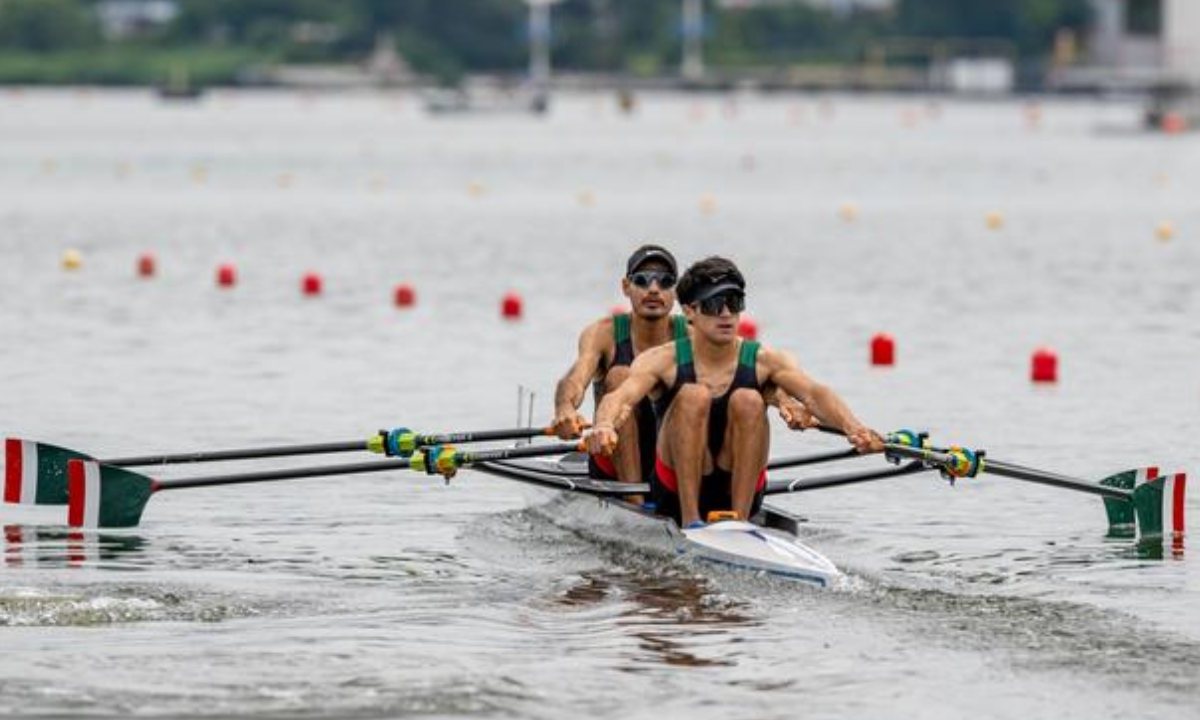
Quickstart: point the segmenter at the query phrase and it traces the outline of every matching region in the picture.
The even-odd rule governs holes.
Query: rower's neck
[[[695,333],[692,340],[694,357],[706,365],[720,365],[737,358],[740,346],[740,340],[719,344],[711,342],[700,333]]]
[[[672,340],[672,320],[670,314],[654,319],[644,318],[631,313],[631,333],[635,348],[639,350],[658,346]]]

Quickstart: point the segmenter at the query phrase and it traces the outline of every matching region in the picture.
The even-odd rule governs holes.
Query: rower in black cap
[[[788,353],[737,337],[737,325],[745,304],[745,280],[735,265],[726,258],[710,257],[691,266],[678,283],[679,299],[691,327],[690,335],[639,354],[621,385],[602,400],[588,443],[592,454],[620,452],[633,410],[653,394],[660,422],[652,490],[659,513],[673,516],[682,527],[699,527],[708,519],[749,519],[761,504],[769,446],[766,407],[771,396],[798,398],[817,419],[842,431],[860,452],[882,451],[882,437],[859,421],[839,396],[831,389],[811,379]]]
[[[593,385],[596,403],[623,382],[635,357],[649,349],[687,336],[687,324],[684,316],[671,314],[675,301],[677,267],[675,257],[661,245],[647,244],[636,249],[628,259],[621,289],[630,302],[630,312],[611,315],[588,325],[580,334],[577,359],[556,387],[554,429],[561,439],[577,437],[589,423],[578,411],[589,384]],[[619,449],[610,455],[592,456],[588,464],[592,477],[642,483],[653,468],[656,442],[656,423],[651,403],[638,403],[633,410],[633,419],[621,429]]]

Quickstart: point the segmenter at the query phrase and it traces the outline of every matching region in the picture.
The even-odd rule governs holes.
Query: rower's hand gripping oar
[[[274,446],[182,453],[122,457],[97,460],[104,465],[123,467],[243,460],[361,451],[368,451],[393,457],[408,457],[420,446],[500,440],[515,440],[553,434],[550,428],[517,428],[434,434],[415,433],[407,428],[383,430],[367,439],[336,442]],[[73,459],[93,460],[91,455],[50,444],[12,438],[5,441],[6,466],[4,492],[4,501],[9,503],[51,505],[67,505],[67,463]]]
[[[415,451],[409,457],[358,463],[164,480],[159,480],[122,468],[106,465],[93,460],[74,459],[68,462],[68,482],[69,486],[68,523],[75,527],[132,527],[138,524],[146,503],[154,493],[166,490],[273,481],[347,474],[357,474],[409,469],[434,473],[451,474],[458,468],[482,462],[561,454],[582,450],[582,443],[558,443],[554,444],[475,451],[464,451],[442,445]]]

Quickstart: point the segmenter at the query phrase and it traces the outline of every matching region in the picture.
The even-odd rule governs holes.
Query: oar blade
[[[68,461],[75,459],[92,459],[83,453],[45,443],[8,437],[5,441],[5,472],[4,501],[13,504],[64,505],[68,503]]]
[[[146,503],[157,488],[156,482],[150,478],[124,469],[106,465],[90,460],[71,460],[68,464],[68,522],[72,527],[105,528],[132,527],[138,525]]]
[[[1109,538],[1131,538],[1137,535],[1137,520],[1135,503],[1122,499],[1105,497],[1103,499],[1109,524]],[[1099,484],[1124,490],[1133,491],[1139,486],[1157,477],[1160,471],[1156,466],[1129,470],[1111,475],[1101,480]]]
[[[1185,500],[1187,479],[1185,473],[1174,473],[1148,480],[1134,489],[1133,504],[1136,510],[1138,529],[1142,542],[1160,543],[1164,537],[1181,541],[1185,530]]]

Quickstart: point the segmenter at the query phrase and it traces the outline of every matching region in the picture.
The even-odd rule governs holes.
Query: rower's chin
[[[663,303],[651,303],[637,306],[636,313],[639,317],[652,320],[664,317],[669,313],[670,308]]]

